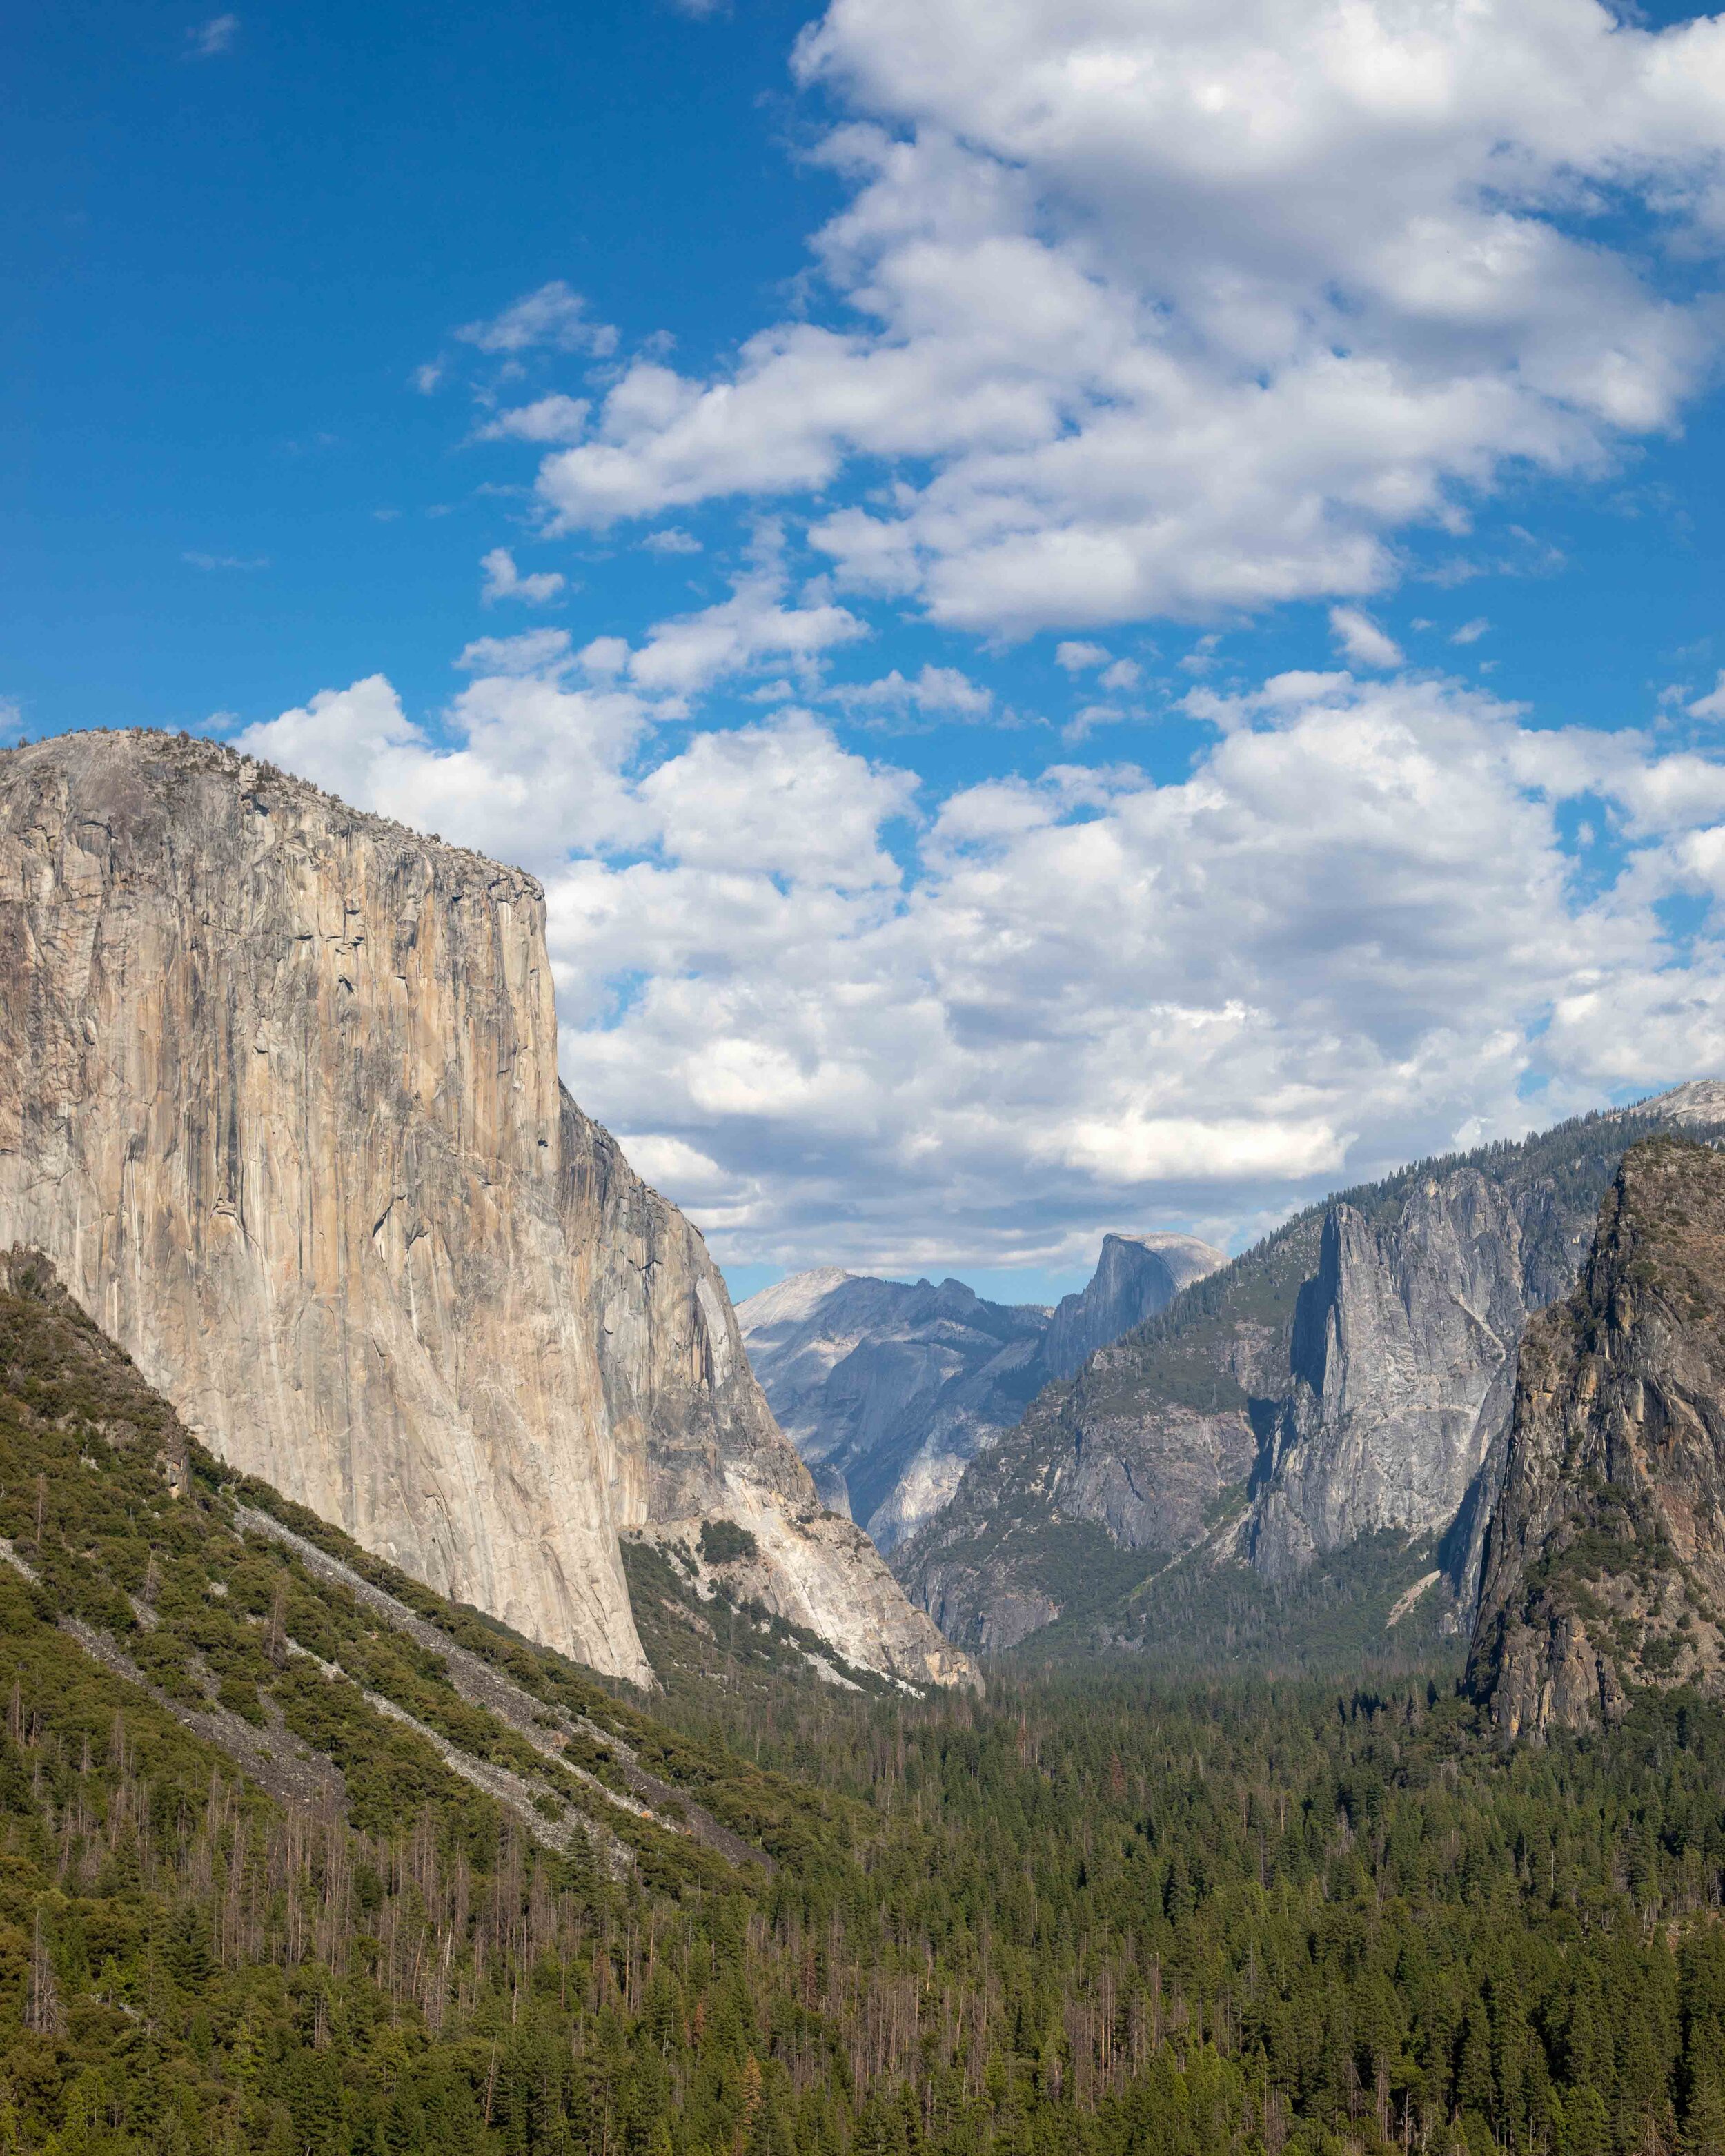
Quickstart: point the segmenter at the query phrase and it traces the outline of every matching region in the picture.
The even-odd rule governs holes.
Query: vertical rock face
[[[1517,1347],[1530,1311],[1549,1299],[1515,1193],[1469,1167],[1421,1179],[1391,1220],[1377,1226],[1353,1204],[1337,1204],[1325,1217],[1317,1274],[1301,1290],[1290,1348],[1291,1389],[1278,1415],[1272,1469],[1254,1515],[1248,1545],[1255,1566],[1271,1578],[1286,1578],[1317,1555],[1388,1528],[1412,1537],[1449,1527],[1507,1422]]]
[[[1502,1496],[1491,1526],[1469,1678],[1505,1740],[1617,1720],[1636,1686],[1686,1684],[1725,1692],[1725,1157],[1703,1146],[1668,1137],[1633,1147],[1602,1207],[1593,1255],[1572,1296],[1535,1318],[1523,1339]]]
[[[783,1543],[786,1614],[875,1604],[873,1633],[839,1641],[850,1658],[928,1678],[946,1666],[927,1621],[889,1602],[826,1521],[750,1377],[722,1284],[689,1224],[641,1182],[561,1087],[541,890],[530,877],[353,811],[311,788],[210,745],[139,732],[61,737],[0,757],[0,1239],[42,1248],[74,1294],[216,1452],[263,1476],[414,1574],[605,1671],[647,1676],[623,1578],[619,1530],[655,1530],[706,1509],[772,1517],[770,1540]]]
[[[1096,1273],[1082,1291],[1063,1298],[1051,1320],[1039,1356],[1044,1381],[1071,1377],[1092,1354],[1120,1339],[1146,1319],[1165,1309],[1182,1289],[1224,1265],[1225,1254],[1198,1239],[1174,1233],[1158,1232],[1137,1235],[1110,1234],[1104,1236]]]
[[[749,1353],[775,1414],[828,1496],[863,1520],[880,1549],[889,1552],[936,1515],[952,1496],[968,1462],[1013,1426],[1050,1378],[1071,1375],[1091,1353],[1168,1306],[1180,1287],[1224,1263],[1222,1254],[1194,1238],[1176,1234],[1105,1236],[1096,1272],[1081,1293],[1066,1296],[1057,1309],[989,1303],[958,1281],[906,1284],[826,1270],[796,1276],[747,1301],[737,1313]]]

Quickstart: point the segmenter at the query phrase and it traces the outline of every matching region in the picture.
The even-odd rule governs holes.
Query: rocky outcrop
[[[1096,1274],[1081,1293],[1065,1296],[1057,1309],[988,1302],[960,1281],[901,1283],[827,1270],[794,1276],[747,1301],[737,1312],[746,1345],[773,1409],[828,1498],[863,1521],[880,1549],[889,1552],[941,1511],[956,1489],[967,1462],[995,1443],[1051,1379],[1072,1374],[1091,1353],[1165,1307],[1181,1287],[1224,1262],[1221,1253],[1185,1235],[1106,1235]]]
[[[1586,1252],[1597,1208],[1628,1143],[1652,1131],[1725,1129],[1725,1085],[1703,1080],[1637,1107],[1585,1117],[1531,1139],[1412,1168],[1301,1214],[1252,1251],[1183,1290],[1167,1311],[1086,1363],[1069,1390],[1040,1399],[1025,1418],[1023,1440],[968,1470],[945,1512],[894,1554],[894,1567],[914,1599],[932,1610],[963,1613],[954,1636],[973,1645],[999,1629],[991,1611],[1025,1612],[1029,1584],[1051,1620],[1083,1597],[1098,1559],[1070,1540],[1079,1523],[1101,1529],[1110,1549],[1147,1551],[1155,1562],[1205,1543],[1217,1563],[1245,1564],[1273,1590],[1285,1590],[1316,1560],[1334,1561],[1374,1537],[1390,1537],[1406,1548],[1407,1580],[1373,1578],[1391,1599],[1430,1569],[1435,1544],[1452,1604],[1471,1614],[1491,1506],[1501,1485],[1517,1350],[1530,1314],[1568,1293]],[[1219,1540],[1216,1525],[1231,1507],[1235,1524]]]
[[[1628,1151],[1601,1209],[1594,1251],[1574,1294],[1532,1322],[1522,1344],[1502,1491],[1491,1522],[1469,1678],[1504,1740],[1619,1720],[1637,1687],[1686,1685],[1725,1693],[1725,1156],[1701,1144],[1665,1137]]]
[[[620,1564],[620,1532],[676,1533],[712,1512],[744,1518],[776,1556],[769,1589],[799,1623],[858,1628],[835,1641],[850,1660],[922,1681],[963,1671],[927,1622],[824,1514],[752,1379],[722,1282],[696,1230],[641,1180],[561,1086],[542,894],[532,878],[349,808],[312,788],[210,744],[138,732],[60,737],[0,756],[0,1239],[41,1247],[72,1292],[216,1453],[264,1476],[407,1571],[606,1672],[647,1678]]]
[[[1065,1296],[1055,1311],[1037,1358],[1044,1381],[1072,1377],[1091,1355],[1119,1340],[1147,1318],[1167,1308],[1181,1290],[1225,1265],[1225,1254],[1196,1238],[1170,1232],[1105,1235],[1095,1275],[1079,1294]]]

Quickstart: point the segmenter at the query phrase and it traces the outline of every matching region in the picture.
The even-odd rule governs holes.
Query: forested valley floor
[[[1444,1668],[1351,1682],[1155,1681],[1138,1662],[1125,1673],[996,1675],[985,1695],[929,1699],[821,1684],[759,1613],[710,1605],[703,1660],[675,1663],[675,1624],[643,1627],[666,1688],[629,1696],[427,1594],[197,1452],[86,1320],[23,1283],[0,1301],[0,2149],[80,2156],[1175,2156],[1377,2149],[1725,2152],[1725,1716],[1680,1694],[1644,1703],[1609,1737],[1502,1753]]]

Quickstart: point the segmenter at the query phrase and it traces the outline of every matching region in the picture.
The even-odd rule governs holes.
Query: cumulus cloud
[[[1714,688],[1686,706],[1691,716],[1705,719],[1725,719],[1725,670],[1719,670]]]
[[[654,356],[625,367],[580,442],[546,459],[538,485],[554,519],[594,531],[717,499],[809,498],[854,478],[868,493],[819,507],[811,532],[847,587],[912,598],[942,623],[1006,634],[1318,599],[1357,602],[1394,579],[1397,534],[1421,523],[1455,527],[1506,467],[1597,472],[1624,439],[1671,427],[1712,362],[1713,305],[1674,295],[1661,249],[1710,249],[1725,235],[1725,21],[1702,18],[1651,31],[1591,0],[1534,0],[1514,8],[1445,0],[1412,13],[1391,0],[1126,6],[1122,0],[835,0],[798,44],[798,74],[850,109],[822,150],[850,197],[813,244],[835,312],[764,325],[718,372],[685,376]]]
[[[736,581],[729,599],[655,624],[627,662],[630,677],[644,690],[685,696],[762,662],[799,665],[813,672],[827,650],[866,635],[865,624],[832,598],[817,582],[791,599],[783,568],[771,557]]]
[[[549,629],[530,631],[508,638],[480,638],[466,644],[454,662],[460,670],[472,673],[513,675],[547,675],[560,672],[571,660],[571,639],[567,630]]]
[[[543,572],[521,575],[510,551],[501,547],[491,550],[480,561],[484,578],[480,594],[482,603],[490,605],[502,598],[516,598],[531,604],[547,603],[563,592],[567,578],[559,572]]]
[[[638,844],[650,836],[650,819],[640,808],[624,775],[651,721],[638,699],[612,690],[563,688],[553,674],[478,674],[450,706],[440,741],[407,716],[392,685],[382,675],[313,696],[306,706],[246,729],[234,738],[241,751],[311,778],[350,801],[500,857],[533,866],[564,857],[571,847]]]
[[[568,1081],[738,1261],[1065,1263],[1086,1257],[1103,1221],[1230,1223],[1465,1137],[1522,1129],[1604,1096],[1725,1067],[1725,951],[1709,930],[1678,963],[1657,909],[1675,890],[1725,899],[1725,762],[1643,732],[1529,728],[1512,707],[1455,683],[1307,672],[1186,701],[1217,731],[1187,777],[1161,785],[1136,769],[1060,763],[930,795],[908,771],[855,754],[808,710],[669,738],[654,730],[654,703],[619,666],[609,686],[569,689],[561,646],[542,674],[478,673],[433,732],[408,720],[388,682],[374,677],[246,732],[240,744],[373,805],[530,865],[546,879]],[[1558,812],[1579,797],[1603,805],[1614,832],[1611,872],[1579,883]],[[1545,1084],[1537,1115],[1521,1097],[1530,1080]]]
[[[990,717],[995,706],[993,692],[956,668],[925,664],[915,677],[906,677],[897,669],[870,682],[839,685],[830,692],[834,701],[851,712],[906,713],[912,711],[927,718],[952,718],[975,721]]]

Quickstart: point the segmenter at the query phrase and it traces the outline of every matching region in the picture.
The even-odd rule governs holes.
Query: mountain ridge
[[[952,1637],[989,1654],[1013,1649],[1081,1601],[1111,1645],[1187,1652],[1179,1623],[1146,1585],[1168,1562],[1207,1540],[1221,1567],[1245,1565],[1272,1598],[1307,1568],[1384,1532],[1400,1537],[1422,1573],[1438,1562],[1459,1625],[1470,1613],[1494,1475],[1500,1471],[1517,1341],[1529,1309],[1565,1291],[1584,1257],[1599,1199],[1630,1139],[1656,1127],[1725,1127],[1725,1084],[1700,1080],[1646,1102],[1572,1119],[1543,1133],[1420,1162],[1308,1207],[1034,1402],[1018,1430],[973,1463],[944,1512],[891,1554],[899,1578]],[[1210,1651],[1242,1652],[1237,1606]],[[1112,1617],[1095,1599],[1103,1581],[1120,1599]],[[1417,1576],[1412,1569],[1383,1589],[1392,1602]]]

